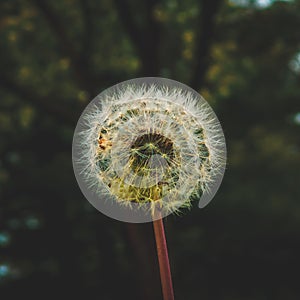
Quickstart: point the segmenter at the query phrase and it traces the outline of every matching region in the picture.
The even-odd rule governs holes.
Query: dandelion
[[[179,213],[182,207],[191,207],[193,199],[199,199],[199,207],[204,207],[212,199],[220,184],[224,173],[226,153],[224,136],[217,117],[206,101],[192,89],[178,82],[161,78],[140,78],[121,83],[102,92],[89,104],[80,117],[74,134],[73,147],[73,164],[76,177],[82,191],[88,200],[99,210],[109,216],[119,220],[137,223],[153,221],[161,266],[164,274],[168,274],[168,261],[164,234],[161,219],[172,213]],[[169,286],[165,299],[172,299],[170,290],[170,278],[164,282],[162,273],[162,283]]]
[[[199,206],[203,207],[211,200],[220,184],[224,172],[225,162],[225,142],[221,127],[216,116],[205,100],[193,90],[182,84],[167,79],[141,78],[119,84],[105,91],[95,98],[87,107],[80,118],[74,135],[73,150],[73,160],[76,176],[80,186],[90,202],[101,211],[112,217],[123,221],[136,222],[145,222],[179,212],[181,207],[190,207],[192,199],[200,198]]]

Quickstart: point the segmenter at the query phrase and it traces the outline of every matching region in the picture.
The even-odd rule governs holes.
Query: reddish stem
[[[164,229],[163,221],[161,217],[160,219],[153,221],[153,225],[154,229],[156,243],[158,259],[160,271],[160,275],[163,295],[163,299],[166,300],[174,300],[174,295],[171,274],[169,260],[166,239]]]

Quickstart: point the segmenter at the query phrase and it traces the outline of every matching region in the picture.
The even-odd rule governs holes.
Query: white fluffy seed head
[[[226,156],[225,140],[219,121],[206,101],[196,92],[184,85],[174,81],[160,78],[141,78],[122,83],[107,90],[96,97],[84,111],[79,121],[74,135],[73,148],[73,163],[76,176],[82,190],[90,202],[97,208],[106,214],[120,220],[134,222],[146,222],[179,211],[180,207],[189,207],[194,196],[200,198],[199,206],[203,207],[211,200],[220,184],[224,172]]]

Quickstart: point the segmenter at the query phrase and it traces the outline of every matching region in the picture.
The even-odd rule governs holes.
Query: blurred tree
[[[110,219],[96,211],[81,195],[74,178],[71,163],[71,144],[74,127],[81,112],[90,100],[104,89],[120,81],[140,76],[164,76],[189,84],[201,93],[215,109],[223,125],[228,145],[228,169],[222,186],[215,200],[204,210],[193,210],[183,217],[168,217],[166,221],[177,299],[229,299],[233,300],[264,299],[299,299],[297,271],[299,267],[300,233],[299,151],[300,113],[299,99],[300,93],[300,34],[300,1],[149,0],[145,1],[129,0],[100,1],[80,0],[47,1],[2,0],[0,4],[0,139],[0,295],[7,299],[16,299],[23,295],[32,299],[59,297],[88,297],[97,294],[100,299],[160,299],[160,288],[154,248],[151,224],[127,225]]]

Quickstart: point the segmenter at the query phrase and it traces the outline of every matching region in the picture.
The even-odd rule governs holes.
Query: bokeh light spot
[[[59,61],[59,65],[62,71],[63,70],[67,70],[69,68],[70,64],[70,60],[67,58],[63,58]]]
[[[25,223],[28,229],[34,230],[39,228],[40,227],[40,223],[39,219],[33,216],[29,216],[31,217],[27,217],[27,220],[26,218]]]
[[[296,73],[299,74],[300,72],[300,52],[298,52],[293,58],[290,62],[289,65],[290,69]]]
[[[10,242],[10,238],[11,239],[9,234],[4,232],[0,232],[0,246],[5,247],[3,246],[7,246]]]
[[[299,112],[295,114],[293,119],[294,121],[294,123],[297,123],[295,124],[300,125],[300,112]]]
[[[0,278],[3,277],[7,276],[9,273],[9,268],[8,266],[3,264],[4,265],[0,265]]]
[[[229,2],[230,4],[239,6],[243,7],[247,7],[254,6],[258,8],[266,8],[270,7],[273,3],[278,2],[293,2],[293,0],[279,0],[281,1],[275,0],[258,0],[254,1],[248,0],[229,0]]]
[[[80,91],[79,91],[77,95],[79,102],[83,103],[87,102],[89,94],[88,96],[88,92],[87,92],[83,90],[82,90]]]

